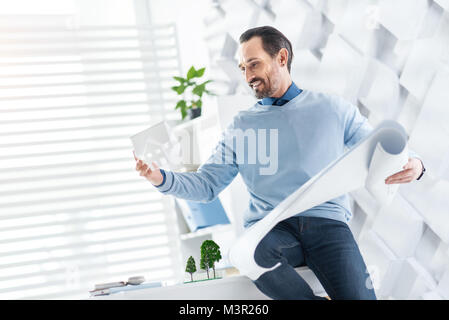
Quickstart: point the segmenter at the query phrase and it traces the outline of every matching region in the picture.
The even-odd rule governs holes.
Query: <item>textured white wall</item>
[[[203,23],[213,77],[218,80],[216,90],[223,94],[249,93],[237,68],[238,37],[244,31],[253,26],[271,25],[283,32],[293,43],[295,56],[292,66],[292,77],[300,87],[313,90],[337,93],[356,104],[373,126],[386,118],[400,121],[410,136],[410,145],[423,159],[428,170],[422,179],[402,186],[394,202],[386,208],[379,207],[363,189],[353,193],[354,217],[350,224],[372,276],[379,299],[449,299],[449,41],[449,0],[443,0],[258,0],[211,0]]]

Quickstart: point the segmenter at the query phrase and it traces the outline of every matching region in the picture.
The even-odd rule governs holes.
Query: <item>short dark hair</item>
[[[257,36],[261,37],[262,41],[262,45],[264,49],[272,58],[276,56],[279,51],[283,48],[286,48],[288,52],[288,56],[287,67],[290,74],[291,68],[291,64],[293,57],[292,45],[288,38],[278,30],[273,27],[269,26],[262,26],[249,29],[242,34],[239,39],[240,43],[248,41],[254,37]]]

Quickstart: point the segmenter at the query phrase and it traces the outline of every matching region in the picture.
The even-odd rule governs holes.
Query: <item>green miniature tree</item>
[[[193,273],[197,271],[194,258],[191,255],[188,259],[185,271],[189,273],[190,273],[191,277],[191,281],[193,281]]]
[[[172,78],[179,82],[179,85],[170,87],[179,95],[183,95],[188,94],[189,99],[180,99],[176,105],[175,109],[180,109],[181,115],[183,120],[187,115],[187,110],[192,109],[201,109],[202,105],[202,100],[203,94],[216,95],[210,91],[206,89],[206,85],[213,80],[207,80],[201,83],[197,83],[196,78],[201,78],[204,74],[206,68],[202,68],[197,70],[192,66],[187,73],[186,78],[177,76],[175,76]]]
[[[222,258],[221,253],[219,249],[220,247],[212,240],[206,240],[202,243],[201,248],[201,257],[200,266],[202,269],[206,269],[208,278],[209,280],[209,269],[212,268],[214,273],[214,278],[216,277],[215,270],[215,262],[217,262]]]

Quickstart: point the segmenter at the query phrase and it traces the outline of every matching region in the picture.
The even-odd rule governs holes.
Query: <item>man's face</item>
[[[243,74],[248,85],[252,88],[257,99],[261,99],[265,97],[270,97],[279,89],[281,81],[280,67],[275,58],[272,58],[263,48],[261,38],[256,36],[241,44],[240,49],[240,58],[239,67]]]

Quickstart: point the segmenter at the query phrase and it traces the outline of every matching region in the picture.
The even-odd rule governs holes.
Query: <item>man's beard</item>
[[[277,90],[277,88],[276,83],[272,83],[269,77],[266,81],[260,78],[256,78],[249,84],[253,91],[257,99],[261,99],[272,96]],[[251,84],[258,81],[261,81],[261,83],[258,87],[257,90],[252,88]],[[260,88],[263,87],[262,89],[258,89],[259,88]]]

